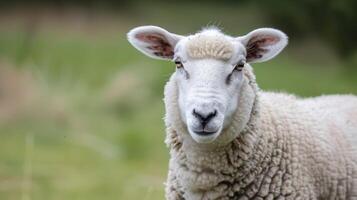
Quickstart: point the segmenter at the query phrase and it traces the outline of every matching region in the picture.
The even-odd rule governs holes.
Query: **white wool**
[[[218,31],[214,30],[204,30],[204,31],[196,34],[190,37],[189,38],[187,42],[187,51],[188,55],[192,58],[213,58],[218,59],[227,60],[231,58],[233,54],[233,46],[231,42],[227,39],[227,37]]]
[[[169,80],[165,88],[165,95],[167,135],[166,142],[170,149],[170,159],[168,179],[166,185],[166,198],[171,200],[184,199],[194,200],[199,199],[273,199],[277,198],[298,199],[353,199],[357,197],[357,150],[356,146],[357,130],[357,96],[329,96],[304,100],[291,95],[258,91],[254,76],[249,66],[243,70],[245,74],[245,82],[241,90],[242,97],[231,126],[221,134],[220,138],[239,132],[238,137],[227,145],[217,146],[213,149],[203,144],[195,143],[189,135],[185,126],[180,118],[177,102],[177,86],[174,79]]]

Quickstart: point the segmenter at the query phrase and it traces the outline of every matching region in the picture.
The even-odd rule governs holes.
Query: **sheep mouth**
[[[198,143],[210,143],[214,141],[218,136],[220,132],[220,129],[213,131],[204,130],[200,129],[202,130],[189,130],[189,132],[192,138]]]
[[[207,136],[215,134],[217,131],[194,131],[195,134],[202,136]]]

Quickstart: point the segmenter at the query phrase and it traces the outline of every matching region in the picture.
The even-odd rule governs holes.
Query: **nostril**
[[[193,111],[193,115],[200,120],[204,127],[204,125],[205,125],[213,118],[217,115],[217,110],[215,110],[212,112],[211,112],[207,115],[202,115],[204,114],[197,112],[194,108]]]
[[[217,115],[217,110],[212,111],[214,112],[209,113],[207,117],[206,116],[206,120],[209,120]]]
[[[193,110],[193,115],[197,118],[203,121],[205,118],[202,114],[198,113],[194,108]]]

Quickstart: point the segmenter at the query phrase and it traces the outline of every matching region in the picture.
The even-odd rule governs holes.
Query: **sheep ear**
[[[270,28],[261,28],[253,31],[244,36],[236,38],[246,47],[246,59],[248,63],[261,62],[266,61],[271,59],[281,52],[288,43],[288,37],[282,31]]]
[[[137,49],[146,55],[153,58],[160,59],[169,60],[173,59],[174,53],[174,49],[178,41],[183,38],[183,36],[177,35],[169,32],[159,27],[153,26],[142,26],[133,29],[127,33],[127,37],[130,43]]]

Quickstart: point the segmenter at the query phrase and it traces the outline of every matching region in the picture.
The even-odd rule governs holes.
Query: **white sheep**
[[[230,37],[215,28],[209,28],[190,36],[180,36],[154,26],[142,26],[128,32],[128,39],[133,46],[150,57],[175,61],[176,69],[165,87],[165,94],[167,137],[166,142],[170,149],[171,156],[165,198],[171,200],[184,199],[189,200],[238,199],[357,199],[357,97],[352,95],[344,95],[324,96],[316,98],[301,99],[292,95],[260,91],[255,81],[255,77],[249,63],[266,61],[277,55],[287,44],[287,36],[279,30],[267,28],[257,29],[242,37]]]

